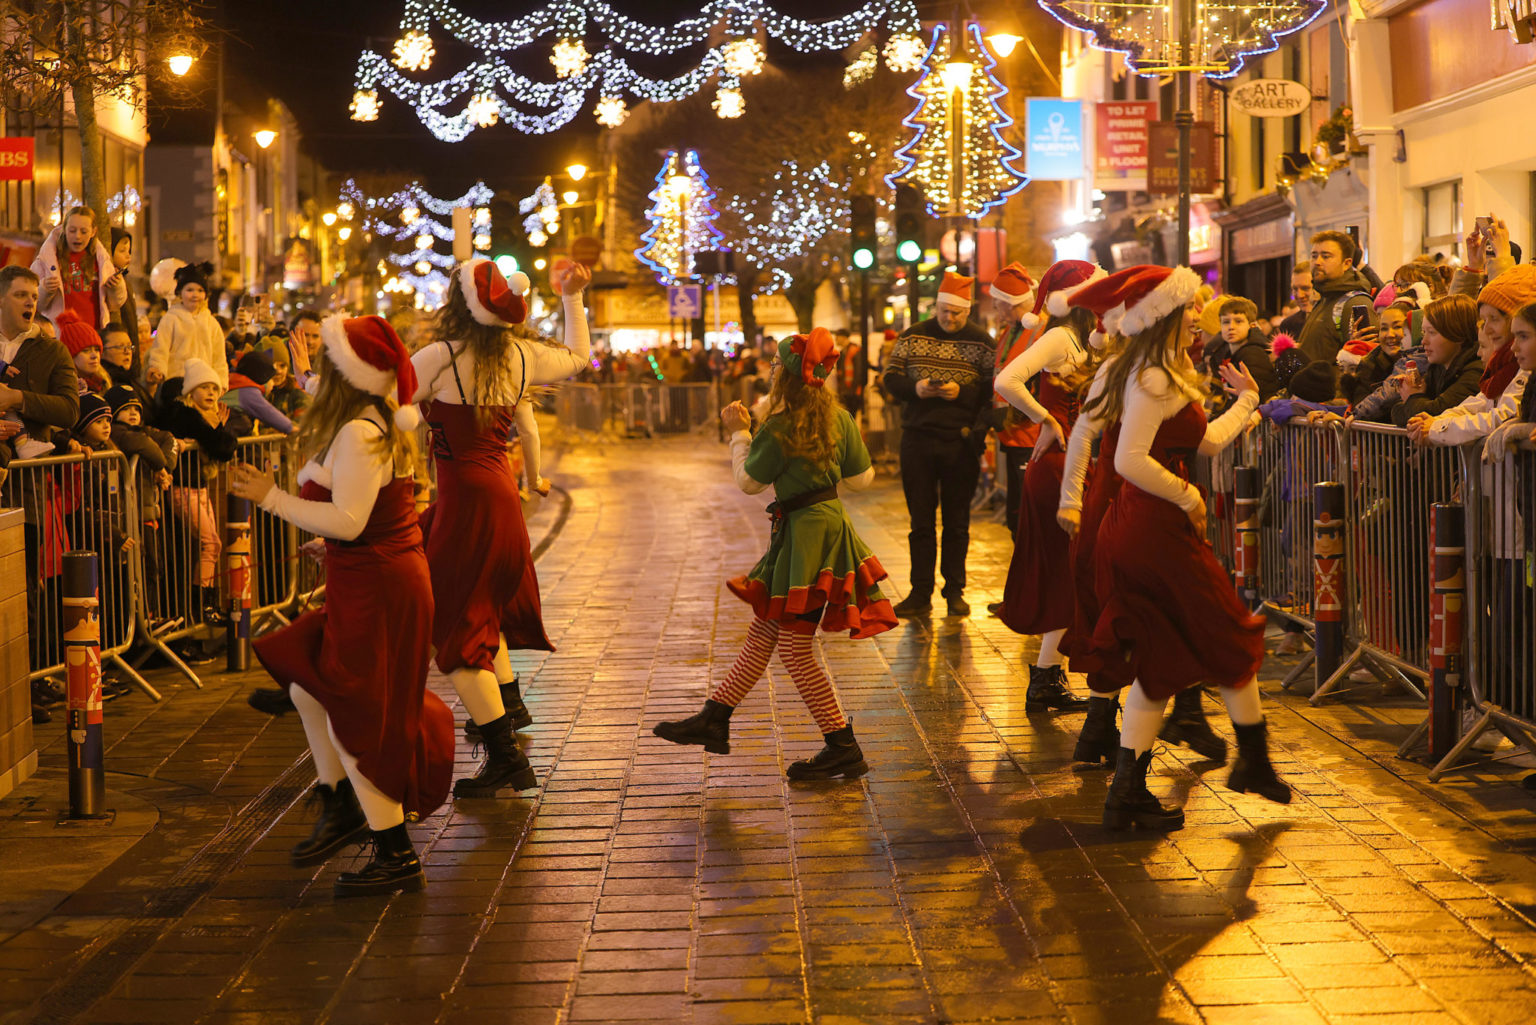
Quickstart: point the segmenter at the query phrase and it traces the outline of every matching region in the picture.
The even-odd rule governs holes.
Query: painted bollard
[[[67,552],[63,557],[62,607],[67,679],[67,754],[70,819],[96,818],[105,815],[105,789],[98,583],[98,558],[95,552]]]
[[[226,655],[226,669],[230,672],[245,672],[249,667],[252,596],[251,527],[252,505],[250,501],[231,494],[227,499],[226,536],[226,575],[229,597]]]
[[[1257,467],[1237,466],[1234,475],[1234,517],[1235,523],[1234,554],[1235,583],[1239,594],[1252,609],[1258,605],[1260,548],[1259,543],[1260,476]]]
[[[1344,520],[1345,494],[1343,485],[1335,482],[1319,482],[1314,487],[1314,588],[1313,615],[1316,633],[1314,670],[1316,685],[1319,689],[1338,669],[1343,651],[1345,575],[1344,556]]]
[[[1465,552],[1464,511],[1462,505],[1438,503],[1431,508],[1431,552],[1432,584],[1430,598],[1430,711],[1428,741],[1430,757],[1437,761],[1445,757],[1457,742],[1460,723],[1459,700],[1464,679]]]

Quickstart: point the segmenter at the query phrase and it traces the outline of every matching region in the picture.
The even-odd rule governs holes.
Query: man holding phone
[[[1317,299],[1301,330],[1297,345],[1310,360],[1333,362],[1346,341],[1353,337],[1373,338],[1376,324],[1370,282],[1357,268],[1360,252],[1348,232],[1323,231],[1314,235],[1311,241],[1310,262],[1313,284]]]
[[[1466,257],[1464,265],[1455,272],[1450,292],[1471,295],[1475,300],[1484,285],[1519,263],[1521,255],[1516,245],[1511,241],[1508,226],[1503,220],[1491,215],[1475,218],[1473,229],[1466,236]]]

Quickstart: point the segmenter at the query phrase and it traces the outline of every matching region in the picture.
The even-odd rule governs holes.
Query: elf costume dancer
[[[786,772],[791,780],[855,778],[869,771],[862,752],[812,647],[818,624],[825,631],[847,630],[852,638],[868,638],[897,625],[896,617],[877,585],[887,574],[854,530],[838,497],[839,486],[862,491],[875,475],[867,449],[851,417],[822,386],[839,358],[831,333],[822,328],[778,342],[778,368],[768,402],[769,414],[755,436],[749,434],[749,414],[739,401],[722,409],[721,418],[731,438],[733,476],[744,493],[757,494],[773,486],[776,501],[768,507],[773,523],[768,553],[748,574],[728,581],[729,590],[751,605],[755,616],[734,666],[698,714],[684,720],[657,723],[653,733],[674,743],[703,745],[708,752],[728,753],[730,715],[762,676],[775,649],[824,737],[825,747],[810,759],[794,762]]]
[[[1095,322],[1087,311],[1066,308],[1064,291],[1104,276],[1103,270],[1085,261],[1067,260],[1049,267],[1037,287],[1034,311],[1020,319],[1026,329],[1040,327],[1042,314],[1048,313],[1043,333],[999,374],[994,383],[995,391],[1040,427],[1040,434],[1024,474],[1014,549],[999,617],[1016,633],[1041,635],[1039,654],[1031,672],[1025,702],[1026,711],[1083,710],[1089,703],[1068,691],[1060,643],[1074,612],[1069,540],[1056,521],[1067,436],[1077,415],[1077,379],[1092,365],[1088,341]],[[1035,380],[1039,398],[1027,386]]]
[[[1205,541],[1205,500],[1188,481],[1188,461],[1196,452],[1215,453],[1234,441],[1257,405],[1258,390],[1252,376],[1223,366],[1223,379],[1240,393],[1231,410],[1207,425],[1196,371],[1188,355],[1195,315],[1190,302],[1200,285],[1197,276],[1186,268],[1132,267],[1077,290],[1070,304],[1091,311],[1103,322],[1114,311],[1125,346],[1104,378],[1102,393],[1087,406],[1104,424],[1120,426],[1113,465],[1124,481],[1097,530],[1094,589],[1102,608],[1087,644],[1089,653],[1135,681],[1128,690],[1115,772],[1104,807],[1105,827],[1174,830],[1183,826],[1183,811],[1164,808],[1146,787],[1146,775],[1168,697],[1208,680],[1219,685],[1238,737],[1238,756],[1226,785],[1236,792],[1254,791],[1278,803],[1289,803],[1292,793],[1271,766],[1255,673],[1263,658],[1263,619],[1249,614]]]
[[[429,401],[427,412],[437,470],[437,499],[423,516],[436,610],[432,633],[438,666],[449,678],[480,733],[487,758],[475,776],[456,781],[455,797],[494,797],[506,787],[522,790],[536,786],[535,773],[515,742],[514,728],[531,722],[504,654],[506,648],[554,650],[543,629],[538,590],[517,484],[506,458],[506,442],[516,408],[530,385],[553,383],[579,372],[591,355],[582,295],[591,273],[577,263],[560,280],[568,348],[529,343],[508,330],[526,319],[528,278],[516,272],[510,283],[490,260],[475,258],[458,267],[450,278],[447,300],[436,316],[436,341],[412,357],[418,380],[415,401]],[[510,710],[498,683],[512,683]]]
[[[446,800],[453,764],[452,717],[444,703],[426,688],[433,597],[415,512],[410,450],[405,433],[417,420],[413,406],[396,407],[389,397],[408,400],[416,381],[406,349],[388,322],[377,316],[346,320],[334,315],[325,321],[318,390],[297,438],[308,461],[299,473],[300,495],[282,492],[267,474],[243,463],[233,469],[231,489],[268,512],[326,539],[327,604],[254,641],[255,653],[275,679],[286,687],[301,719],[316,768],[321,812],[310,837],[292,848],[293,865],[314,865],[371,830],[373,855],[360,871],[341,873],[334,887],[338,898],[421,889],[425,878],[404,824],[406,814],[424,818]]]

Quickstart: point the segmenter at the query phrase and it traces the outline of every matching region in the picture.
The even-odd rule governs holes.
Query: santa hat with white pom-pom
[[[1061,317],[1067,313],[1066,297],[1074,290],[1090,282],[1103,278],[1106,272],[1095,264],[1077,260],[1062,260],[1052,265],[1042,276],[1035,292],[1035,302],[1033,312],[1022,317],[1021,324],[1029,331],[1041,326],[1046,315]]]
[[[1096,315],[1100,332],[1128,337],[1138,334],[1188,303],[1201,286],[1201,278],[1188,268],[1143,265],[1127,268],[1076,288],[1063,298],[1064,306],[1087,309]]]
[[[517,270],[509,277],[504,277],[493,261],[485,258],[474,258],[461,265],[458,270],[458,283],[469,311],[477,323],[488,326],[507,327],[523,323],[528,311],[525,297],[531,288],[529,277]]]
[[[392,416],[396,426],[403,430],[412,430],[420,423],[420,415],[412,401],[417,385],[417,379],[409,354],[400,338],[386,319],[373,315],[349,319],[337,314],[325,318],[321,325],[321,333],[327,357],[334,368],[353,386],[366,393],[386,398],[394,397],[399,406]]]

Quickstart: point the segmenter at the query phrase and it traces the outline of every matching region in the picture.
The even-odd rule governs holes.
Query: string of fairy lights
[[[774,171],[760,196],[731,196],[724,204],[738,226],[732,241],[736,251],[765,273],[755,289],[760,295],[788,288],[793,278],[783,265],[808,255],[835,226],[845,225],[850,214],[847,182],[836,176],[826,160],[805,167],[792,160],[785,160]]]
[[[386,292],[414,295],[417,308],[434,309],[445,299],[449,275],[456,262],[451,250],[455,234],[450,221],[455,208],[471,208],[472,244],[477,253],[490,250],[492,220],[489,205],[495,193],[481,181],[461,196],[444,200],[434,196],[416,181],[389,195],[374,197],[366,195],[354,179],[347,179],[341,187],[337,213],[345,219],[359,224],[361,229],[391,240],[396,243],[381,265],[381,272],[391,274],[383,287]],[[439,248],[439,243],[446,243],[446,251]]]
[[[776,11],[764,0],[708,0],[697,15],[669,25],[651,25],[625,15],[602,0],[556,0],[510,21],[482,21],[456,10],[448,0],[405,0],[400,35],[388,55],[369,49],[360,54],[350,112],[357,121],[375,121],[381,112],[381,89],[413,108],[427,129],[443,141],[459,141],[477,129],[503,123],[527,134],[547,134],[571,122],[595,92],[594,116],[603,127],[617,127],[627,118],[630,101],[676,102],[715,84],[714,110],[722,118],[738,118],[747,108],[741,81],[761,73],[766,63],[765,38],[804,53],[846,50],[871,33],[886,33],[882,56],[893,71],[908,72],[920,69],[925,48],[914,0],[867,0],[856,10],[839,17],[811,22]],[[437,59],[434,29],[478,52],[471,65],[435,81],[421,81]],[[707,45],[697,65],[671,78],[643,75],[630,61],[630,56],[664,56]],[[555,81],[537,80],[515,71],[504,59],[515,51],[546,46]],[[872,50],[866,48],[859,58],[872,66]]]
[[[713,205],[716,196],[695,150],[681,152],[668,150],[656,179],[656,186],[648,195],[652,205],[645,211],[648,227],[641,237],[642,246],[635,252],[637,259],[654,271],[659,283],[671,285],[694,277],[694,258],[697,253],[718,248],[724,236],[716,224],[719,214]]]

